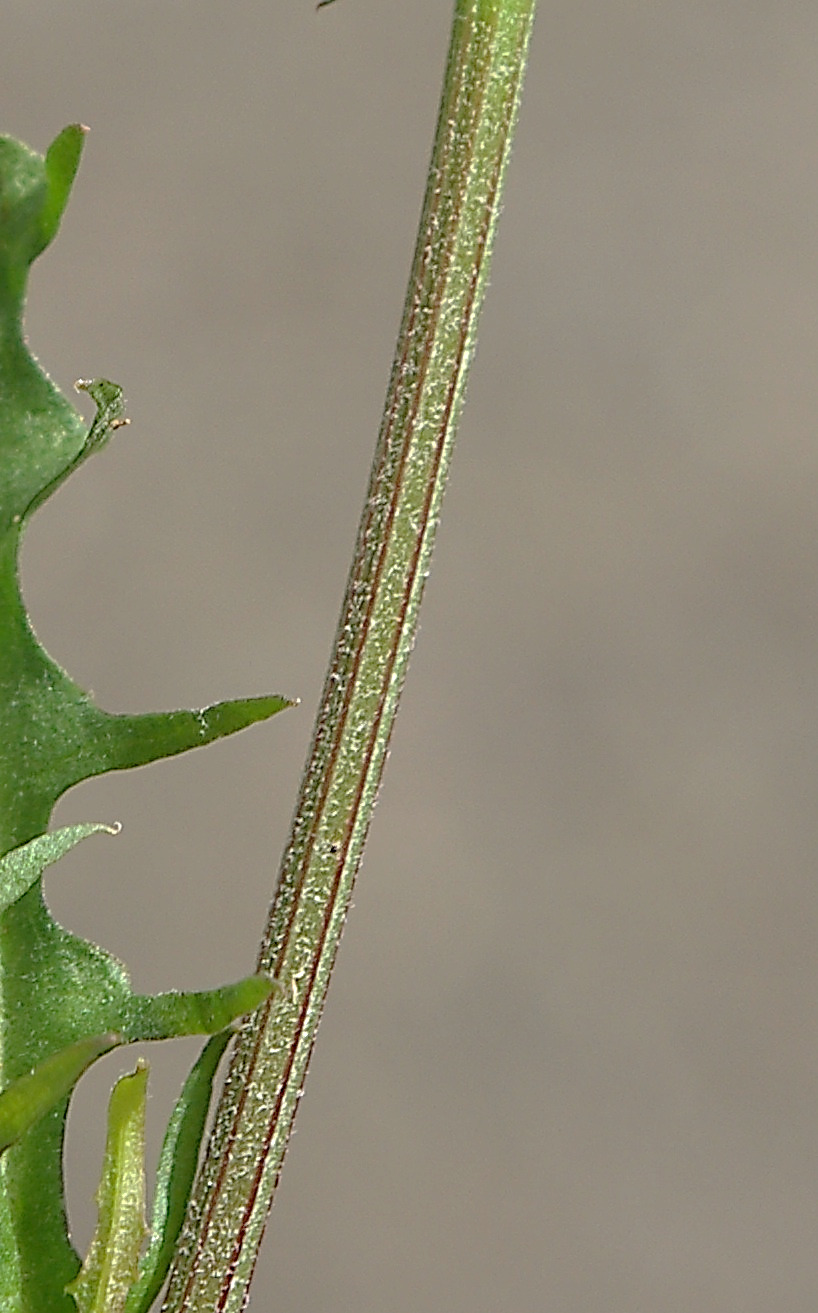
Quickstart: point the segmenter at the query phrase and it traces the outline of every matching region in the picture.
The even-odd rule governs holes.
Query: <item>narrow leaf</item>
[[[119,827],[113,827],[100,823],[86,823],[60,829],[40,836],[6,854],[0,860],[0,913],[25,893],[41,876],[46,868],[57,861],[79,842],[92,834],[102,832],[114,835],[119,832]]]
[[[165,712],[134,715],[113,715],[101,712],[97,741],[90,750],[89,757],[96,756],[99,764],[87,773],[99,773],[106,770],[131,768],[202,746],[264,720],[293,705],[293,701],[282,696],[272,695],[220,702],[200,710]]]
[[[144,1174],[145,1112],[148,1066],[140,1060],[134,1073],[120,1079],[112,1092],[109,1104],[107,1137],[102,1175],[97,1195],[98,1221],[88,1254],[79,1275],[68,1285],[67,1291],[74,1297],[79,1313],[123,1313],[126,1297],[136,1277],[139,1254],[146,1232],[144,1217],[145,1178]]]
[[[147,1313],[164,1283],[174,1252],[192,1187],[211,1098],[213,1083],[220,1059],[233,1033],[225,1030],[208,1041],[188,1077],[169,1121],[158,1166],[149,1246],[139,1266],[139,1275],[126,1300],[124,1313]]]
[[[37,1123],[43,1116],[68,1095],[76,1082],[91,1063],[121,1042],[116,1034],[107,1034],[78,1041],[46,1059],[31,1072],[17,1079],[0,1094],[0,1154]]]

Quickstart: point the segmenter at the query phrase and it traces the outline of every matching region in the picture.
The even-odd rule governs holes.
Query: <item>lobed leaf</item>
[[[62,853],[101,826],[81,826],[46,834],[54,804],[72,785],[107,771],[129,768],[201,746],[275,714],[292,703],[279,695],[216,703],[205,709],[123,716],[100,708],[42,647],[29,620],[20,592],[18,559],[22,535],[32,514],[92,455],[102,450],[125,421],[121,388],[103,378],[80,383],[98,408],[90,428],[34,360],[25,341],[22,320],[29,267],[57,233],[81,157],[85,129],[75,124],[59,134],[44,157],[11,138],[0,136],[0,1060],[0,1149],[5,1131],[8,1146],[0,1159],[0,1310],[4,1313],[72,1313],[75,1303],[66,1291],[81,1265],[68,1237],[62,1190],[62,1151],[68,1092],[79,1074],[80,1056],[115,1034],[118,1042],[220,1031],[271,994],[272,982],[261,976],[200,993],[134,995],[125,967],[109,954],[57,925],[42,896],[42,872]],[[99,1256],[97,1277],[83,1277],[75,1289],[88,1308],[95,1308],[108,1279]]]

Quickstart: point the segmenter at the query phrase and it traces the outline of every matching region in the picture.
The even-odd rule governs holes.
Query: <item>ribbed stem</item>
[[[426,193],[406,303],[372,473],[333,652],[292,829],[259,958],[260,967],[275,974],[283,990],[246,1025],[238,1041],[164,1307],[166,1313],[238,1313],[242,1309],[291,1130],[381,776],[414,635],[482,301],[536,0],[456,0],[453,29]]]

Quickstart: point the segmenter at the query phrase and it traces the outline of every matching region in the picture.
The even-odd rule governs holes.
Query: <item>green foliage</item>
[[[98,1224],[80,1274],[67,1286],[79,1313],[147,1313],[165,1280],[190,1195],[216,1070],[231,1035],[227,1030],[209,1040],[189,1076],[169,1122],[159,1163],[149,1246],[140,1258],[146,1231],[144,1216],[145,1177],[144,1162],[148,1064],[139,1062],[134,1073],[119,1079],[109,1102],[108,1129],[102,1176],[98,1193]]]
[[[31,514],[124,423],[121,389],[104,379],[79,384],[97,405],[91,428],[42,371],[27,349],[21,325],[29,266],[56,235],[79,162],[85,130],[75,125],[62,131],[44,157],[9,138],[0,138],[0,1154],[0,1308],[6,1313],[145,1313],[161,1286],[188,1198],[216,1066],[227,1042],[230,1024],[269,997],[274,984],[263,975],[201,993],[135,994],[121,962],[55,923],[41,890],[43,871],[83,838],[108,827],[90,824],[46,834],[54,804],[69,787],[102,772],[136,766],[201,745],[267,718],[290,704],[280,696],[219,703],[204,710],[122,716],[101,709],[42,648],[29,622],[20,594],[18,564],[21,537]],[[84,1267],[68,1237],[62,1190],[62,1147],[69,1092],[89,1062],[118,1044],[183,1034],[215,1034],[193,1071],[170,1122],[160,1167],[151,1241],[142,1261],[142,1129],[146,1072],[141,1068],[118,1084],[112,1096],[98,1230]]]
[[[210,1103],[213,1082],[220,1059],[230,1038],[230,1033],[225,1031],[210,1038],[188,1077],[168,1124],[158,1167],[149,1245],[139,1264],[137,1278],[127,1295],[124,1313],[146,1313],[162,1286],[172,1259],[193,1185],[200,1144]]]
[[[82,1270],[67,1288],[76,1301],[78,1313],[122,1313],[128,1292],[136,1280],[139,1256],[146,1232],[144,1216],[145,1177],[144,1168],[145,1116],[148,1068],[141,1061],[133,1074],[121,1078],[114,1087],[109,1104],[107,1137],[101,1182],[97,1195],[98,1223]]]
[[[43,1115],[69,1094],[79,1077],[94,1060],[121,1042],[121,1037],[111,1034],[90,1037],[67,1046],[47,1058],[26,1075],[20,1077],[0,1092],[0,1153],[4,1152],[38,1122]]]

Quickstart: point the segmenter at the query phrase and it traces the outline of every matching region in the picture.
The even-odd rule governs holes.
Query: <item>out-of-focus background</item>
[[[818,359],[818,9],[812,1],[543,0],[487,305],[420,635],[372,835],[250,1308],[284,1313],[530,1313],[813,1312],[818,1298]],[[151,710],[270,690],[301,696],[301,709],[199,754],[79,788],[62,802],[55,820],[122,820],[121,838],[89,842],[47,877],[57,915],[120,954],[142,989],[211,986],[251,968],[307,745],[374,444],[424,181],[451,13],[445,0],[344,0],[316,15],[308,0],[6,0],[0,25],[2,128],[42,150],[67,121],[93,128],[62,234],[33,274],[28,325],[33,346],[60,384],[101,373],[125,385],[132,424],[39,514],[24,545],[24,583],[35,623],[51,652],[111,710]],[[90,1236],[105,1089],[132,1058],[117,1053],[83,1081],[70,1127],[69,1163],[78,1240]],[[153,1144],[196,1044],[153,1047]]]

